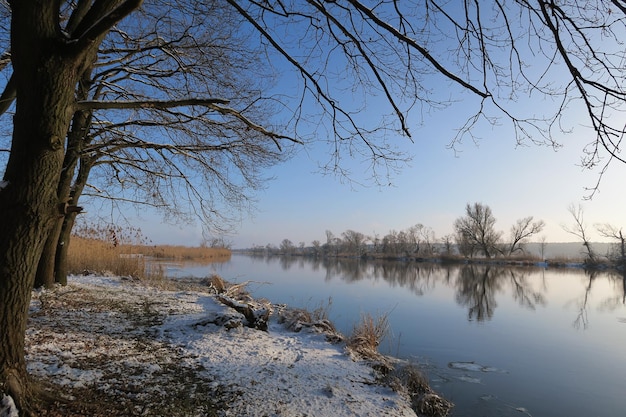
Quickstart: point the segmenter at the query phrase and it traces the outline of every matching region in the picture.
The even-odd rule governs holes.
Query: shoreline
[[[261,416],[269,415],[292,416],[312,415],[334,417],[356,415],[371,416],[386,415],[394,417],[419,415],[445,415],[452,405],[432,391],[422,376],[406,362],[374,353],[360,354],[346,348],[345,338],[327,327],[293,318],[286,306],[272,306],[265,331],[249,327],[249,317],[237,311],[237,306],[253,306],[253,310],[263,311],[270,303],[252,299],[245,291],[225,293],[238,304],[231,308],[218,301],[219,292],[212,283],[173,282],[168,280],[142,282],[123,278],[93,276],[71,276],[67,287],[33,291],[26,342],[29,373],[50,392],[56,390],[58,415],[72,416],[85,415],[156,415]],[[296,320],[299,333],[286,328]],[[84,415],[75,411],[84,407]]]

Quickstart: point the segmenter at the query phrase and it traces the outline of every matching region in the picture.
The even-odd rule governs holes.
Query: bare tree
[[[77,86],[78,109],[74,114],[68,135],[64,163],[57,194],[68,208],[50,233],[38,267],[36,284],[49,286],[55,281],[64,283],[66,275],[65,258],[81,195],[104,199],[114,208],[124,212],[129,204],[153,207],[165,215],[168,221],[190,221],[196,216],[209,232],[226,232],[241,212],[250,208],[252,193],[267,183],[261,174],[263,169],[287,157],[286,144],[298,140],[270,131],[254,121],[267,119],[271,106],[257,92],[267,84],[256,81],[267,78],[255,63],[259,53],[247,46],[248,36],[233,34],[239,15],[225,4],[179,1],[143,9],[131,23],[118,25],[103,42],[93,65],[86,70]],[[216,29],[206,32],[207,25]]]
[[[0,392],[10,395],[24,413],[28,413],[31,392],[28,380],[24,355],[24,338],[29,301],[38,261],[54,221],[64,209],[56,193],[64,159],[64,142],[76,102],[75,89],[80,77],[92,63],[100,44],[112,27],[141,5],[141,0],[80,2],[74,10],[64,2],[9,1],[11,24],[2,27],[11,29],[11,76],[0,98],[4,106],[16,99],[11,147],[3,178],[4,186],[0,192],[0,215],[4,220],[0,224],[0,329]],[[4,10],[8,4],[3,2],[0,6]]]
[[[296,247],[290,239],[284,238],[281,242],[279,247],[281,254],[288,255],[292,255],[295,251]]]
[[[467,247],[471,254],[477,251],[481,252],[485,257],[489,258],[498,253],[497,246],[501,237],[501,232],[495,231],[495,224],[496,220],[489,206],[480,203],[468,204],[465,209],[466,215],[454,221],[454,227],[460,247]]]
[[[435,253],[435,249],[434,244],[436,242],[436,238],[434,230],[430,227],[425,226],[421,229],[421,233],[422,247],[420,247],[420,253],[427,256],[431,256]]]
[[[363,255],[365,251],[365,246],[367,238],[363,233],[352,230],[347,230],[342,233],[343,240],[347,251],[356,255],[359,256]]]
[[[326,229],[325,234],[326,238],[326,242],[323,246],[325,254],[326,255],[334,254],[337,255],[338,251],[337,239],[336,238],[332,231]]]
[[[626,99],[623,37],[626,26],[626,6],[622,0],[581,2],[541,0],[536,2],[496,0],[487,4],[469,0],[454,2],[433,0],[381,1],[371,4],[356,0],[299,2],[291,0],[273,3],[229,0],[262,35],[263,40],[274,47],[279,57],[296,65],[296,70],[303,76],[302,93],[321,104],[321,113],[334,115],[328,130],[345,138],[362,137],[366,147],[358,149],[352,141],[341,142],[354,150],[391,156],[384,144],[374,144],[365,138],[355,117],[361,108],[339,107],[340,99],[333,87],[339,84],[328,78],[328,69],[338,69],[356,84],[368,85],[386,99],[389,111],[396,116],[395,128],[409,136],[408,111],[419,101],[420,107],[449,105],[448,91],[453,98],[465,93],[464,105],[475,104],[474,109],[450,143],[453,148],[467,135],[473,139],[472,128],[481,123],[497,124],[503,118],[512,126],[517,141],[561,146],[557,135],[571,131],[565,116],[581,110],[596,134],[584,151],[583,165],[591,169],[601,163],[605,170],[614,159],[624,163],[619,150],[626,127],[619,117],[610,117],[623,111]],[[547,98],[554,105],[540,113],[531,105],[537,97]],[[434,79],[447,85],[446,94],[427,88],[425,81]],[[354,103],[368,103],[368,95],[353,86]],[[332,169],[339,165],[340,159],[334,151],[328,164]],[[294,62],[293,54],[296,50],[308,59],[306,63]],[[337,45],[330,55],[321,49],[321,45]],[[292,37],[287,39],[280,34],[291,32]]]
[[[379,253],[381,249],[381,240],[378,233],[374,232],[371,238],[370,239],[372,242],[373,248],[373,252],[375,253]]]
[[[562,225],[562,228],[567,232],[577,237],[582,240],[582,244],[584,248],[584,253],[586,257],[586,261],[591,264],[597,263],[597,258],[587,233],[587,226],[584,221],[584,209],[580,204],[576,206],[572,204],[568,207],[568,211],[571,215],[574,221],[574,224],[570,226]]]
[[[399,242],[399,234],[396,230],[392,230],[386,234],[383,238],[381,243],[382,247],[382,252],[386,254],[393,254],[398,255],[401,251],[401,245]]]
[[[446,256],[447,255],[451,255],[453,250],[454,239],[454,235],[450,234],[448,234],[441,238],[441,242],[443,243]]]
[[[518,220],[511,228],[511,241],[508,248],[508,254],[512,255],[517,252],[524,252],[524,243],[527,239],[536,234],[541,232],[545,226],[545,222],[541,220],[533,222],[533,217],[529,216]]]
[[[626,237],[623,232],[622,229],[610,224],[606,223],[597,225],[596,224],[596,228],[600,235],[617,241],[615,245],[616,247],[616,254],[615,259],[618,263],[618,264],[623,266],[626,262]]]
[[[409,119],[413,111],[445,105],[462,95],[472,112],[451,140],[453,148],[481,122],[498,123],[497,117],[509,120],[518,141],[540,142],[559,147],[557,135],[568,116],[583,108],[596,135],[587,148],[582,163],[589,168],[603,163],[601,173],[615,160],[624,162],[619,152],[625,128],[620,115],[626,101],[623,39],[626,9],[622,0],[581,2],[543,0],[535,2],[496,0],[486,6],[479,1],[443,2],[433,0],[379,1],[371,7],[358,0],[261,2],[254,0],[227,0],[227,4],[242,18],[232,32],[250,34],[250,43],[268,59],[260,64],[299,76],[299,92],[287,96],[269,88],[258,92],[257,98],[264,103],[272,101],[291,113],[273,112],[277,116],[246,126],[267,139],[266,131],[305,142],[319,138],[329,141],[327,168],[346,177],[341,158],[347,155],[369,161],[375,178],[385,180],[409,158],[395,148],[396,133],[410,138]],[[43,247],[59,216],[64,216],[72,205],[59,191],[70,130],[75,113],[116,109],[116,117],[106,117],[105,122],[122,123],[141,113],[134,102],[130,109],[121,103],[125,90],[112,91],[105,105],[76,94],[85,74],[93,74],[102,47],[118,36],[135,49],[138,41],[125,33],[124,18],[132,14],[133,23],[140,27],[144,12],[167,21],[185,12],[169,13],[171,1],[143,0],[54,1],[12,0],[0,3],[0,70],[5,71],[7,83],[0,97],[0,112],[13,112],[11,145],[0,193],[0,217],[11,220],[0,223],[0,392],[12,395],[21,409],[26,409],[29,395],[24,357],[23,341],[30,291]],[[230,111],[246,115],[246,103],[231,99],[227,104],[205,88],[206,97],[216,100],[201,107],[237,119]],[[191,105],[161,108],[169,117],[203,114],[203,109]],[[523,105],[538,96],[556,105],[542,117],[537,117],[535,107]],[[143,155],[137,155],[120,140],[126,160],[143,166]],[[136,187],[146,179],[122,172],[121,183]],[[384,114],[382,118],[362,116],[372,100],[376,100],[376,114]],[[178,135],[169,136],[160,153],[163,159]],[[160,101],[152,101],[140,110],[158,108]],[[446,87],[435,90],[428,88],[433,81]],[[133,198],[132,188],[116,189]],[[154,87],[146,82],[144,91],[148,97]],[[119,172],[110,166],[106,173],[115,176]],[[177,7],[204,2],[178,2]],[[130,138],[151,142],[138,135]],[[173,83],[172,92],[182,87]],[[195,84],[199,92],[204,84]]]
[[[315,240],[312,242],[313,254],[315,257],[319,256],[321,252],[321,243],[319,240]]]

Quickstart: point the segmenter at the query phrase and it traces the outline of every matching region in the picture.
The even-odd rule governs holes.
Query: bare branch
[[[230,100],[216,98],[206,99],[202,99],[192,98],[194,99],[172,100],[156,100],[134,101],[114,101],[92,100],[86,100],[77,102],[74,106],[74,111],[87,110],[122,109],[167,109],[179,107],[194,106],[199,106],[210,107],[216,104],[228,104]]]
[[[483,98],[487,98],[491,96],[490,92],[483,91],[477,88],[451,72],[441,64],[441,62],[433,57],[424,47],[418,44],[415,40],[408,37],[400,32],[390,24],[376,15],[371,9],[366,7],[359,0],[349,0],[347,1],[364,14],[376,24],[394,36],[400,41],[408,45],[416,50],[435,68],[443,75],[475,94]]]
[[[570,226],[562,225],[563,230],[577,237],[582,240],[582,244],[585,249],[585,253],[588,259],[592,263],[596,263],[597,259],[587,233],[587,226],[584,221],[584,208],[580,205],[576,206],[572,204],[568,207],[568,211],[571,215],[574,221],[574,225]]]
[[[12,74],[9,80],[6,85],[4,90],[0,96],[0,115],[4,114],[8,110],[15,99],[17,94],[16,83],[13,74]]]
[[[79,48],[83,47],[93,42],[98,38],[106,34],[113,26],[135,10],[143,3],[143,0],[96,0],[88,11],[84,15],[80,22],[76,24],[75,33],[72,33],[72,38],[78,41]]]

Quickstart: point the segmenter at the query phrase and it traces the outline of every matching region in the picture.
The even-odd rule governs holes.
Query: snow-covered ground
[[[358,358],[347,350],[344,343],[329,343],[327,334],[314,331],[312,326],[304,326],[300,332],[295,332],[280,324],[285,318],[274,305],[267,332],[247,327],[245,316],[221,303],[209,286],[200,283],[163,287],[151,286],[115,277],[70,277],[68,286],[33,292],[27,338],[27,360],[29,372],[38,379],[63,388],[59,395],[73,401],[79,399],[85,403],[85,413],[140,415],[288,416],[416,416],[409,393],[413,387],[394,378],[385,377],[368,361]],[[94,392],[100,393],[90,401]]]

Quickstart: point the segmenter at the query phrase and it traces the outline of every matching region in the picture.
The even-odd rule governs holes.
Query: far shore
[[[380,254],[362,254],[342,253],[317,256],[313,254],[299,253],[293,253],[289,254],[281,253],[261,253],[246,249],[244,250],[235,250],[232,252],[252,256],[288,256],[318,259],[355,259],[369,261],[382,261],[428,263],[438,263],[444,265],[465,265],[469,264],[484,265],[511,266],[529,267],[550,268],[568,268],[598,270],[624,270],[624,262],[616,262],[605,258],[591,262],[590,260],[582,258],[576,258],[570,259],[566,258],[544,259],[533,257],[494,257],[490,258],[478,257],[473,258],[451,255],[423,257],[413,256],[404,256]]]

